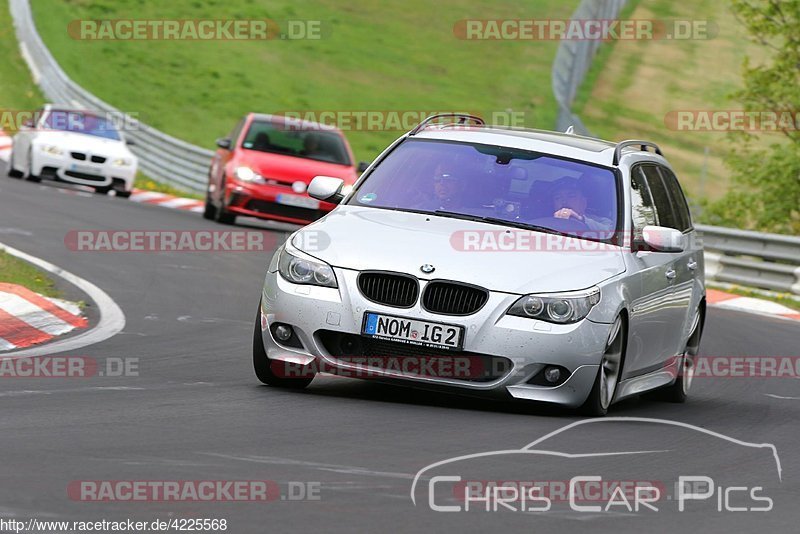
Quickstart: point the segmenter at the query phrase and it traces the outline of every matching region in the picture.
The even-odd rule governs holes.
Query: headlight
[[[553,323],[564,324],[577,322],[585,318],[594,305],[600,301],[600,290],[596,287],[589,290],[576,292],[526,295],[517,300],[509,309],[507,313],[509,315],[539,319]]]
[[[282,277],[292,283],[336,288],[337,286],[335,275],[331,267],[324,263],[298,257],[291,254],[284,249],[280,254],[278,270]]]
[[[63,151],[60,147],[53,145],[41,145],[40,148],[42,151],[52,155],[63,155]]]
[[[236,168],[234,172],[234,176],[241,181],[250,182],[262,181],[263,179],[261,176],[250,168],[245,166],[241,166]]]
[[[116,159],[111,163],[115,166],[129,166],[133,163],[128,159],[124,159],[120,158],[122,159]]]

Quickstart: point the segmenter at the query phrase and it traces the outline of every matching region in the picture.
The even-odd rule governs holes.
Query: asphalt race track
[[[579,473],[613,479],[636,463],[636,476],[663,481],[666,488],[679,476],[710,476],[717,484],[759,486],[774,502],[771,512],[719,510],[718,492],[706,501],[691,501],[681,513],[673,496],[660,502],[657,511],[577,512],[561,502],[544,512],[435,512],[430,509],[425,488],[431,477],[422,475],[415,505],[410,494],[415,474],[428,465],[451,457],[496,450],[515,450],[580,418],[573,413],[539,406],[495,402],[406,389],[336,377],[318,377],[305,392],[283,391],[259,385],[251,368],[251,336],[261,282],[271,254],[247,252],[185,253],[75,252],[65,247],[64,236],[69,230],[192,230],[225,228],[194,214],[5,178],[5,168],[0,168],[0,241],[53,263],[99,285],[125,312],[127,325],[117,336],[74,353],[102,360],[111,357],[138,358],[138,376],[46,379],[0,379],[0,482],[0,512],[4,517],[82,520],[117,519],[226,518],[229,532],[478,531],[490,532],[611,531],[796,532],[800,511],[800,381],[796,379],[697,378],[688,404],[677,405],[650,399],[634,399],[613,407],[609,416],[651,418],[687,423],[745,442],[774,444],[780,461],[780,475],[767,449],[742,446],[683,426],[612,420],[575,427],[543,444],[549,450],[573,452],[649,451],[634,456],[592,456]],[[319,500],[276,499],[272,502],[84,502],[71,498],[66,488],[75,480],[274,480],[282,489],[293,483],[318,483]],[[701,351],[706,356],[798,356],[800,323],[711,308]],[[567,480],[577,472],[562,456],[537,456],[522,459],[516,476],[551,481]],[[279,244],[291,229],[260,225],[267,242]],[[488,462],[476,468],[486,480],[493,476]],[[497,465],[499,477],[509,466]]]

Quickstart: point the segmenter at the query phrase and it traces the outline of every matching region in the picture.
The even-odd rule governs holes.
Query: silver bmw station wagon
[[[694,231],[687,203],[673,170],[656,145],[646,141],[611,142],[564,133],[487,126],[476,116],[449,114],[430,117],[386,148],[350,189],[338,178],[318,176],[310,184],[309,195],[339,205],[327,216],[293,234],[275,253],[267,272],[255,324],[253,351],[255,373],[261,382],[277,387],[307,387],[319,372],[461,392],[537,401],[577,408],[589,415],[604,415],[613,402],[654,389],[671,402],[684,402],[690,387],[704,323],[705,297],[703,254]]]

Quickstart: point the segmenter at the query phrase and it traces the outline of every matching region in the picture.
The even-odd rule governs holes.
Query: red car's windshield
[[[328,162],[343,165],[352,165],[348,153],[342,138],[338,133],[316,129],[309,129],[297,130],[267,121],[253,121],[241,146],[246,149],[286,155]]]

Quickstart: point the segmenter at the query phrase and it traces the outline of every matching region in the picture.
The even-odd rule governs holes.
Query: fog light
[[[291,327],[287,325],[279,325],[274,328],[274,333],[277,339],[284,342],[288,341],[292,336],[293,332]]]
[[[544,372],[544,378],[550,383],[556,383],[560,381],[561,375],[561,370],[557,367],[547,367]]]

